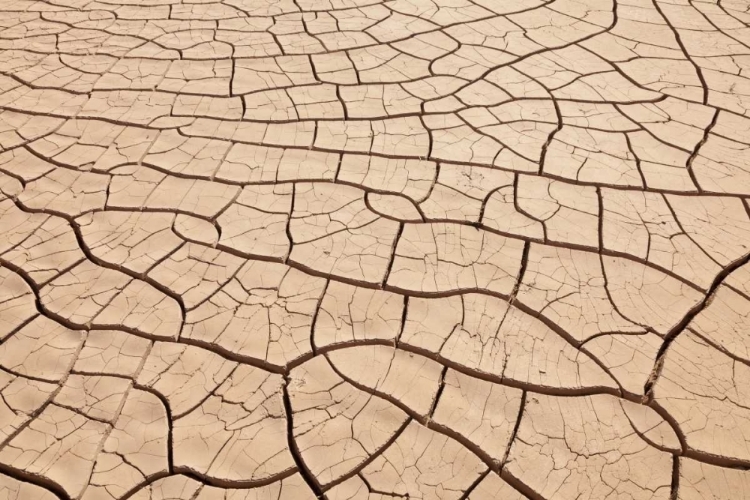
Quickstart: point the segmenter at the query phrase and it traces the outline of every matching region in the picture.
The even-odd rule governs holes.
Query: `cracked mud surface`
[[[0,498],[7,500],[740,500],[750,498],[750,6],[738,0],[0,0]]]

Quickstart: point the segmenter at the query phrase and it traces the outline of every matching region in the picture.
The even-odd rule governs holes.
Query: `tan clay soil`
[[[750,500],[750,3],[744,0],[55,0],[0,0],[0,500]]]

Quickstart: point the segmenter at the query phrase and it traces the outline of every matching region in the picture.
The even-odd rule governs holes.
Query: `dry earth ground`
[[[750,500],[750,5],[745,0],[32,0],[0,0],[0,496],[4,500],[383,500]]]

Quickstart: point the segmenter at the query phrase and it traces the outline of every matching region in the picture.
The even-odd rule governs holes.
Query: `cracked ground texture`
[[[0,500],[750,500],[750,3],[744,0],[0,0]]]

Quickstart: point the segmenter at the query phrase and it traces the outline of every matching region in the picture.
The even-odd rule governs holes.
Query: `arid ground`
[[[0,499],[10,500],[750,500],[750,3],[746,0],[13,0],[0,0]]]

